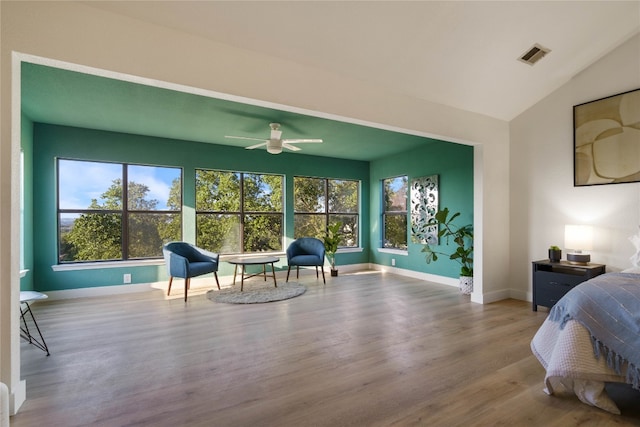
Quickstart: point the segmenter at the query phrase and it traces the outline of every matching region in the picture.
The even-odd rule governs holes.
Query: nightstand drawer
[[[536,274],[536,282],[537,286],[545,285],[558,286],[563,287],[565,293],[568,291],[567,286],[570,290],[570,288],[584,281],[586,277],[567,274],[556,273],[554,272],[538,271]]]
[[[536,284],[535,290],[537,303],[547,307],[551,307],[569,291],[577,285],[573,284],[556,282],[545,282]]]

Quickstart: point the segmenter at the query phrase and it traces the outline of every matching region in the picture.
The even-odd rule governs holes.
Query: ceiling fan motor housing
[[[271,154],[280,154],[282,151],[282,140],[278,139],[269,139],[266,144],[267,152]]]

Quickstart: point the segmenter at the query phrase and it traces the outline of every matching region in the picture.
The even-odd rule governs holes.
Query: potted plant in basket
[[[338,271],[335,265],[335,257],[341,238],[341,232],[342,222],[337,222],[328,226],[326,233],[324,237],[324,244],[325,248],[326,256],[330,263],[331,267],[331,276],[335,277],[338,275]]]
[[[448,208],[444,208],[436,213],[435,217],[430,220],[428,225],[435,225],[439,226],[438,239],[445,238],[447,245],[451,239],[456,245],[455,251],[449,254],[437,250],[431,245],[427,244],[423,247],[422,252],[426,253],[426,262],[429,263],[438,259],[438,255],[446,256],[460,264],[460,291],[465,294],[470,294],[473,289],[473,226],[470,224],[462,226],[457,226],[453,222],[460,214],[459,212],[453,213],[450,217]]]

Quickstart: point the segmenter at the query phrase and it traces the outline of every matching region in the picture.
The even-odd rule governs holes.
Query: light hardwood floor
[[[309,288],[304,295],[287,301],[250,305],[233,305],[210,302],[203,294],[191,294],[185,305],[178,281],[175,296],[167,300],[161,290],[126,295],[43,302],[32,305],[52,354],[48,357],[35,347],[22,343],[22,373],[27,382],[27,401],[11,422],[12,427],[33,426],[498,426],[577,426],[640,425],[640,393],[623,387],[612,391],[624,414],[618,417],[581,403],[570,393],[549,397],[542,392],[544,371],[529,349],[530,340],[547,315],[545,311],[532,312],[529,303],[511,300],[485,305],[473,304],[453,288],[380,272],[363,272],[317,281],[314,275],[302,275],[299,281]]]

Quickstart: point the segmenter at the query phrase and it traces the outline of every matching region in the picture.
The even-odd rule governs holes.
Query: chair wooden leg
[[[217,274],[217,272],[214,272],[214,275],[216,280],[217,288],[220,290],[221,289],[220,286]]]
[[[319,266],[315,266],[316,272],[316,277],[319,278],[318,267]]]
[[[173,277],[171,276],[170,275],[169,281],[167,295],[168,297],[170,294],[171,287],[172,285]]]
[[[190,278],[185,278],[185,295],[184,299],[186,303],[187,299],[188,290],[190,286]]]
[[[298,280],[299,278],[299,266],[296,266],[296,276]]]
[[[326,284],[325,276],[324,271],[324,269],[322,265],[321,268],[323,279],[323,283]]]
[[[291,266],[288,266],[287,276],[286,278],[286,282],[288,282],[290,272],[291,268]]]

